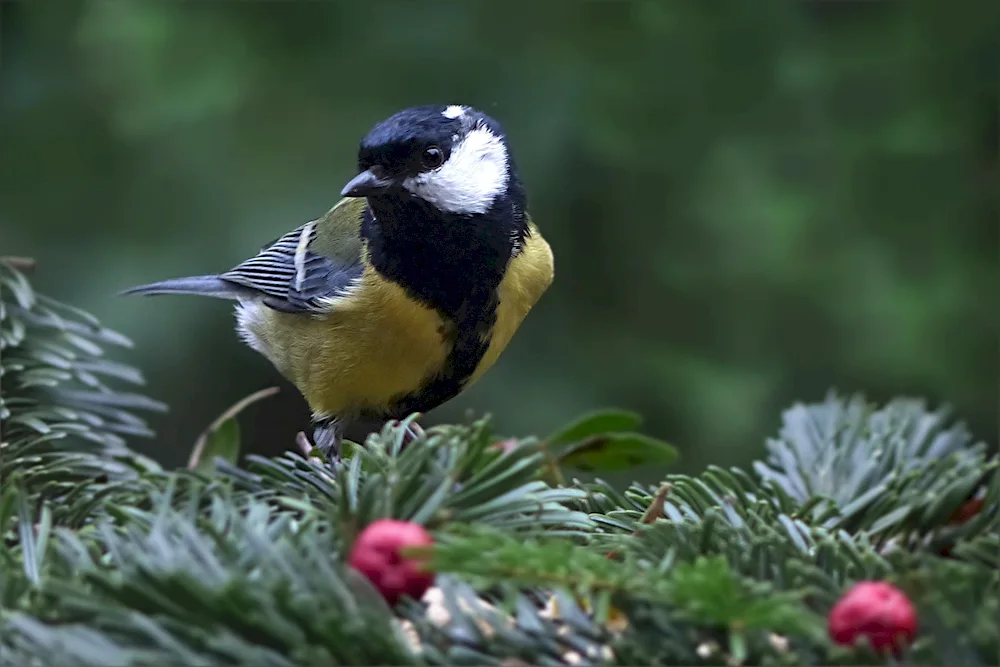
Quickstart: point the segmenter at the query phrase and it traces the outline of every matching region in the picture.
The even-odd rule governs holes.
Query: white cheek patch
[[[471,131],[461,142],[454,147],[447,161],[437,169],[406,179],[403,184],[413,194],[447,212],[462,214],[485,213],[497,197],[505,191],[508,181],[508,154],[502,140],[487,128],[480,126]]]
[[[466,107],[459,105],[449,105],[442,113],[443,116],[450,119],[455,119],[460,117],[464,115],[466,111]]]

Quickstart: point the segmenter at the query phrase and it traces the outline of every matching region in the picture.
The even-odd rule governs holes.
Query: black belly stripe
[[[450,351],[441,369],[417,389],[394,400],[387,406],[373,406],[358,416],[369,418],[401,418],[413,412],[427,412],[458,395],[476,370],[489,346],[499,304],[498,289],[512,255],[513,241],[509,222],[505,226],[496,216],[512,214],[499,209],[475,216],[449,216],[419,200],[408,199],[374,202],[377,211],[366,210],[362,223],[362,237],[366,240],[371,264],[383,277],[399,285],[414,299],[438,311],[450,325],[443,335]]]
[[[468,315],[455,321],[450,334],[445,332],[445,337],[451,345],[451,349],[440,372],[434,375],[419,389],[397,399],[380,414],[370,414],[366,417],[400,419],[414,412],[427,412],[458,395],[472,376],[489,347],[493,327],[496,321],[497,296],[495,289],[488,301],[470,304]]]

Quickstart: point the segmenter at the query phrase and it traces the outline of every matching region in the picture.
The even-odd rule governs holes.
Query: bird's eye
[[[425,149],[421,157],[421,163],[424,168],[429,169],[433,169],[442,165],[444,161],[444,153],[438,146],[431,146]]]

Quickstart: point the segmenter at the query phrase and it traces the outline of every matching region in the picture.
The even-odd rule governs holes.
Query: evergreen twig
[[[869,664],[880,657],[830,645],[821,619],[848,585],[862,578],[890,579],[907,592],[921,611],[921,635],[904,659],[918,664],[994,665],[999,647],[995,621],[1000,609],[1000,478],[997,459],[941,411],[929,412],[921,402],[899,399],[881,407],[839,396],[789,409],[766,457],[750,471],[710,467],[697,476],[669,475],[661,484],[620,490],[602,481],[566,483],[558,462],[611,460],[607,449],[580,447],[603,425],[612,425],[630,452],[617,466],[642,453],[643,437],[625,433],[638,417],[621,411],[594,414],[544,442],[508,439],[499,446],[486,421],[421,430],[406,449],[407,419],[372,434],[338,469],[300,452],[273,458],[217,459],[214,465],[168,472],[126,447],[125,438],[150,432],[135,412],[163,406],[116,386],[141,384],[139,372],[104,355],[128,342],[87,315],[34,292],[17,261],[0,261],[0,630],[0,665],[167,666],[386,664],[596,665],[601,664]],[[439,581],[424,599],[388,608],[371,585],[343,563],[355,537],[369,523],[384,516],[423,523],[437,538],[431,556]],[[673,454],[656,442],[659,461]],[[560,443],[559,458],[547,450]]]

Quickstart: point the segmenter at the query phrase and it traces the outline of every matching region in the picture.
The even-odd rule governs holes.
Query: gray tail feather
[[[193,276],[167,280],[129,288],[118,294],[123,295],[130,295],[191,294],[226,299],[237,299],[251,296],[253,291],[247,288],[223,279],[216,275],[206,275],[204,276]]]

